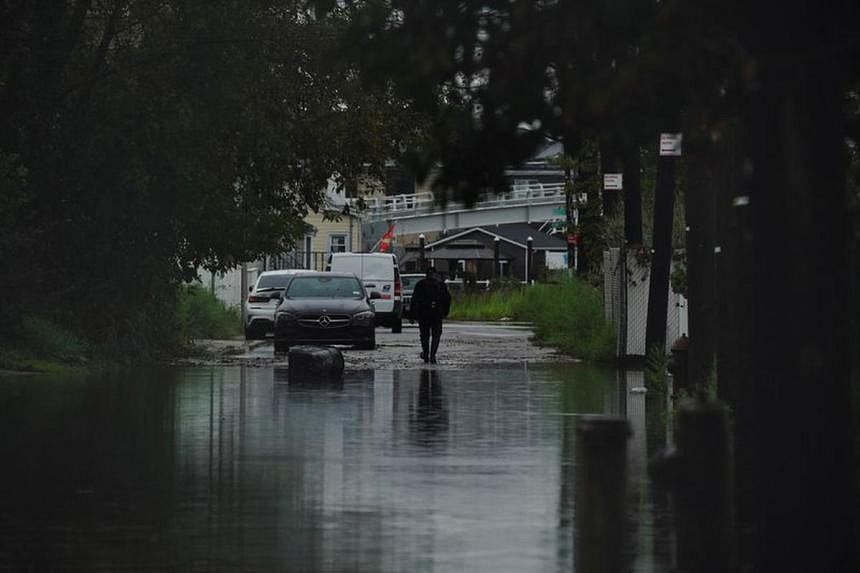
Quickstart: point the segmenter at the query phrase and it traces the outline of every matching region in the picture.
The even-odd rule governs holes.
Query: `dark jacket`
[[[428,320],[445,318],[448,314],[450,309],[451,298],[447,288],[444,282],[433,278],[426,278],[419,281],[414,288],[410,305],[410,318],[418,320]]]

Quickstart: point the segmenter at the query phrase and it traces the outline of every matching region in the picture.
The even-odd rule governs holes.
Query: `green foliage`
[[[594,362],[612,360],[614,353],[614,332],[612,326],[606,323],[600,294],[597,290],[578,280],[571,280],[564,278],[557,284],[539,284],[515,290],[499,291],[455,297],[449,318],[463,320],[497,320],[505,318],[532,323],[536,341],[541,344],[552,346],[569,355]]]
[[[363,68],[381,83],[386,82],[434,119],[431,138],[416,156],[426,165],[438,161],[442,166],[441,183],[467,202],[488,188],[505,189],[504,169],[528,159],[549,138],[564,143],[564,154],[574,158],[591,153],[587,148],[598,136],[613,135],[619,145],[629,146],[656,139],[667,115],[678,112],[684,98],[695,92],[697,101],[719,100],[717,86],[732,79],[731,57],[738,48],[700,26],[700,11],[681,3],[593,2],[535,2],[531,0],[493,0],[477,3],[414,2],[407,0],[373,0],[352,3],[358,14],[348,41],[359,50]],[[704,61],[711,76],[701,77],[688,70],[699,70]],[[675,33],[680,28],[697,31],[689,36]]]
[[[601,214],[602,206],[601,196],[602,180],[599,171],[599,152],[597,144],[589,138],[582,143],[577,158],[572,162],[576,175],[573,187],[574,204],[579,213],[579,275],[589,284],[596,287],[602,284],[602,261],[605,236],[603,218]],[[578,201],[582,196],[586,197],[586,201]]]
[[[490,320],[513,319],[524,298],[523,289],[504,289],[492,290],[483,293],[459,294],[453,297],[449,319],[460,320],[486,321]]]
[[[194,338],[225,338],[242,334],[241,319],[238,311],[226,308],[213,294],[198,285],[181,286],[171,305],[151,305],[128,310],[107,339],[95,343],[86,341],[70,330],[53,321],[37,317],[25,317],[16,337],[7,336],[0,345],[0,369],[51,372],[135,362],[149,362],[171,355],[184,348]]]
[[[41,318],[29,318],[24,321],[21,338],[23,345],[47,358],[66,360],[73,360],[82,356],[88,352],[88,345],[72,333]]]
[[[566,280],[558,285],[539,284],[527,289],[523,301],[519,306],[515,317],[520,320],[533,322],[536,342],[558,348],[568,355],[594,362],[612,360],[614,356],[615,335],[612,326],[606,322],[600,292],[579,280]]]
[[[59,372],[84,365],[89,362],[90,346],[72,333],[42,318],[27,317],[22,320],[22,326],[17,337],[13,340],[7,340],[0,348],[0,369],[47,372]]]
[[[670,283],[673,292],[686,297],[687,295],[687,280],[686,265],[680,262],[677,262],[674,267],[670,275]]]
[[[0,51],[0,98],[4,102],[0,125],[0,337],[19,335],[23,318],[40,312],[47,292],[62,305],[52,322],[122,356],[131,348],[159,349],[175,342],[172,316],[177,286],[194,278],[198,267],[223,270],[265,253],[282,252],[306,231],[303,218],[310,209],[324,209],[324,190],[331,176],[342,186],[367,171],[381,173],[385,160],[396,157],[420,123],[408,107],[385,89],[375,90],[364,85],[349,54],[339,52],[336,38],[346,24],[341,16],[314,19],[300,0],[274,3],[261,0],[196,2],[191,0],[118,2],[99,0],[91,2],[6,3],[0,6],[4,50]]]
[[[241,316],[237,310],[228,308],[208,290],[196,285],[189,285],[181,288],[177,304],[177,326],[185,339],[204,338],[224,338],[239,335],[242,331]]]
[[[491,279],[488,286],[488,291],[512,291],[521,289],[523,287],[522,282],[517,278],[511,277],[503,277]]]
[[[668,389],[668,358],[664,349],[657,345],[652,345],[646,352],[646,358],[644,374],[645,385],[648,390],[656,393],[665,394]]]

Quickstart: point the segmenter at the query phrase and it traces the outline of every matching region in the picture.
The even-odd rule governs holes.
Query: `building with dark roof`
[[[540,224],[512,223],[483,226],[449,231],[446,236],[430,243],[425,246],[425,258],[436,268],[450,278],[472,278],[476,280],[485,280],[498,276],[527,280],[528,239],[532,238],[532,278],[539,276],[545,269],[566,268],[567,245],[561,234],[551,234]],[[498,270],[494,273],[495,250],[498,241]],[[405,264],[417,259],[417,253],[411,254]]]

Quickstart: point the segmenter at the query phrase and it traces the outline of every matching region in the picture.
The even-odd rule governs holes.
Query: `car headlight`
[[[297,315],[291,312],[285,311],[276,311],[276,321],[288,321],[286,322],[296,321]]]
[[[368,321],[374,317],[374,312],[369,310],[365,311],[359,312],[353,315],[353,319],[356,321]]]

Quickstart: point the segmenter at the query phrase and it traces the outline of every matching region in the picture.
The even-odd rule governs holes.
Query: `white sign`
[[[623,190],[623,174],[619,173],[605,173],[603,177],[603,184],[604,190]]]
[[[660,140],[660,147],[659,156],[682,156],[682,133],[661,133]]]

